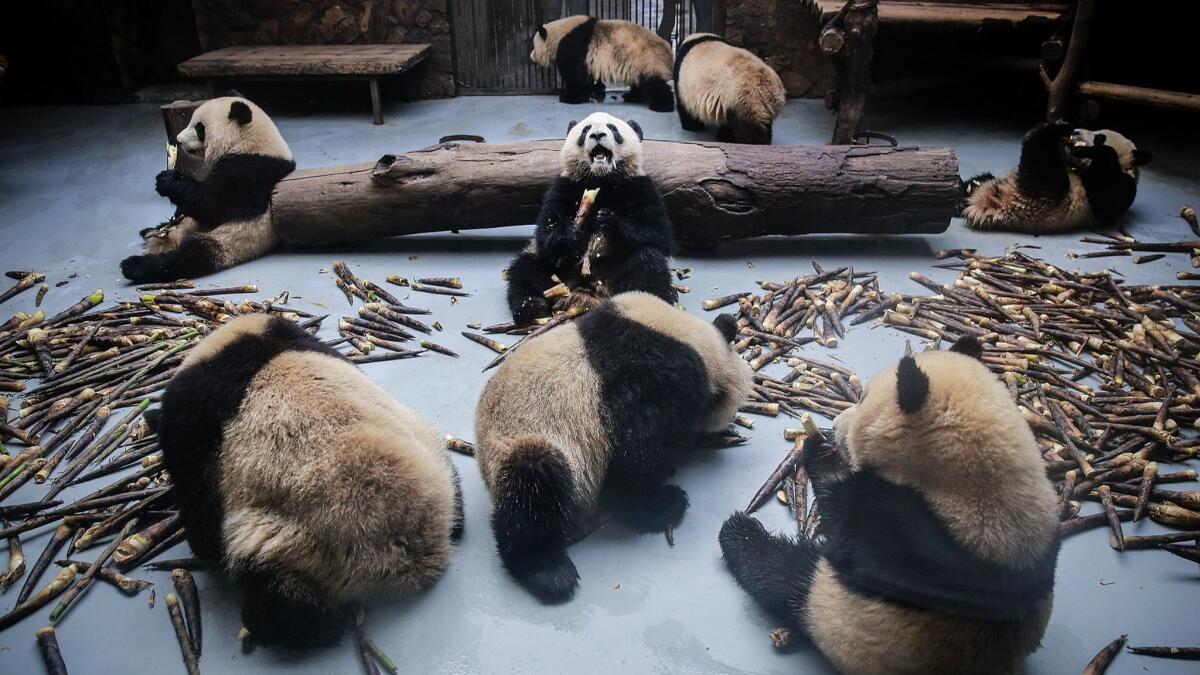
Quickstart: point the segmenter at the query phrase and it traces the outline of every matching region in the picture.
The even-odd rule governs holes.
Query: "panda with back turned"
[[[559,100],[565,103],[577,104],[604,99],[604,83],[629,86],[631,90],[623,97],[626,102],[648,102],[650,110],[657,112],[671,112],[674,108],[674,102],[668,81],[672,78],[672,51],[669,43],[658,35],[635,23],[623,20],[601,20],[583,15],[575,15],[549,22],[539,27],[532,39],[531,60],[544,67],[557,66],[565,88]]]
[[[574,290],[567,303],[592,306],[604,297],[631,290],[646,291],[674,304],[678,297],[671,283],[669,256],[674,245],[672,228],[658,189],[642,168],[642,131],[635,121],[623,121],[600,111],[577,123],[571,122],[560,154],[562,170],[545,195],[533,241],[510,263],[507,297],[514,321],[524,325],[552,310],[543,293],[555,285],[554,277]],[[585,191],[599,188],[596,198],[582,223],[576,224],[576,216]]]
[[[1024,137],[1018,168],[999,178],[986,173],[971,178],[964,186],[965,200],[962,216],[970,227],[982,230],[1003,230],[1042,234],[1085,228],[1111,228],[1135,200],[1140,166],[1149,162],[1152,156],[1120,133],[1110,130],[1092,131],[1073,128],[1064,122],[1040,123]]]
[[[292,322],[266,313],[236,317],[193,347],[165,392],[162,406],[153,419],[193,553],[228,572],[242,592],[242,620],[254,643],[302,648],[331,645],[339,640],[350,608],[385,594],[402,594],[432,585],[447,567],[452,543],[462,532],[462,506],[458,478],[439,433],[412,411],[398,404],[347,360]]]
[[[177,135],[179,151],[202,157],[202,177],[192,178],[169,168],[156,176],[156,191],[177,206],[177,222],[163,231],[152,228],[143,231],[147,254],[125,258],[120,265],[125,277],[137,283],[156,282],[203,276],[262,256],[280,243],[272,225],[269,209],[271,195],[276,185],[296,168],[292,153],[270,117],[254,103],[241,97],[229,96],[208,100],[195,110],[187,127]]]
[[[619,520],[638,532],[662,532],[678,525],[688,507],[687,495],[679,486],[665,483],[679,455],[730,436],[726,429],[751,390],[751,369],[728,344],[737,329],[732,315],[721,315],[712,325],[641,291],[620,294],[572,322],[554,328],[513,351],[486,384],[476,408],[476,459],[493,503],[492,526],[503,565],[520,584],[544,602],[561,602],[573,596],[579,576],[565,548],[579,537],[601,502]]]
[[[870,674],[1019,673],[1025,658],[1038,648],[1050,615],[1059,542],[1056,498],[1033,435],[1003,384],[977,359],[981,345],[970,337],[959,340],[951,352],[923,352],[873,377],[861,401],[835,419],[835,446],[809,440],[804,449],[804,464],[813,483],[820,515],[819,539],[793,539],[769,533],[760,522],[741,512],[723,524],[719,539],[725,561],[739,585],[773,615],[805,633],[840,672]]]
[[[718,125],[716,141],[752,144],[771,144],[773,122],[786,103],[786,91],[778,73],[748,50],[728,45],[722,37],[708,33],[695,33],[684,40],[677,53],[674,70],[677,109],[683,129],[690,131],[703,131],[707,124]]]

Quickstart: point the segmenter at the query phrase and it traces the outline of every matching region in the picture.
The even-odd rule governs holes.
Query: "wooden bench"
[[[296,78],[317,79],[366,79],[369,84],[374,121],[377,125],[383,123],[378,77],[393,75],[401,75],[429,57],[431,47],[427,44],[370,44],[358,45],[235,46],[208,52],[183,62],[178,67],[182,74],[189,77],[205,78],[288,79]]]

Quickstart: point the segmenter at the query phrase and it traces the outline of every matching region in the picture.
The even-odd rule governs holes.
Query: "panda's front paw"
[[[162,196],[167,196],[172,185],[182,177],[180,173],[172,169],[168,169],[160,172],[156,177],[156,192]]]
[[[122,274],[131,281],[139,283],[145,283],[169,280],[163,274],[164,270],[154,256],[144,255],[126,257],[121,263]]]
[[[597,231],[609,234],[617,228],[618,220],[617,214],[611,208],[603,207],[596,211],[593,221]]]
[[[513,322],[519,326],[531,325],[535,319],[550,314],[550,306],[548,301],[543,297],[530,296],[524,299],[520,304],[513,312]]]

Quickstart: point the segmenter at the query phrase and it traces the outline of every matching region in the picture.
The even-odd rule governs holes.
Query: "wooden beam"
[[[1081,96],[1109,100],[1145,104],[1160,107],[1191,111],[1200,111],[1200,94],[1195,94],[1112,83],[1086,81],[1079,84],[1078,91]]]

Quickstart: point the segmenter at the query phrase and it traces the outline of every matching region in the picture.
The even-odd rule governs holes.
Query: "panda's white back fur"
[[[731,110],[751,124],[770,125],[786,103],[786,93],[783,83],[775,71],[747,50],[730,45],[720,40],[710,40],[691,47],[682,63],[676,88],[687,110],[704,124],[724,125]],[[699,32],[688,37],[684,45],[697,39],[717,36]]]

